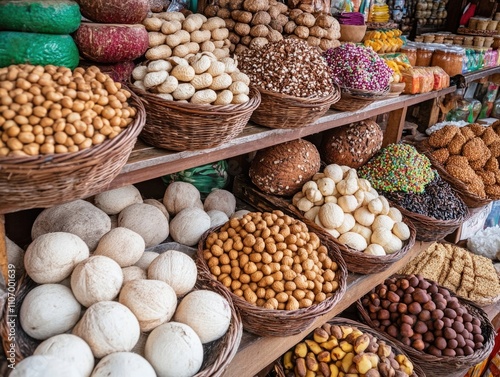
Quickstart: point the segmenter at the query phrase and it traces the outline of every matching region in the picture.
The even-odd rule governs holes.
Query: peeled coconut
[[[132,312],[126,306],[114,301],[102,301],[91,306],[86,310],[81,319],[73,329],[73,334],[78,336],[85,340],[90,347],[95,358],[102,358],[107,355],[115,352],[126,351],[130,351],[138,341],[140,334],[139,322]]]
[[[141,331],[148,332],[165,322],[169,321],[173,316],[177,306],[177,297],[175,291],[168,284],[163,281],[157,280],[133,280],[124,285],[119,296],[119,302],[128,307],[134,314],[139,322]]]
[[[106,356],[99,361],[91,377],[156,377],[155,371],[149,362],[144,358],[136,353],[128,352],[117,352]]]
[[[135,266],[142,268],[142,269],[147,270],[152,261],[158,257],[159,255],[158,253],[150,251],[145,251],[141,257],[135,264]]]
[[[156,246],[167,238],[169,234],[169,223],[167,219],[159,209],[152,205],[141,203],[136,204],[132,204],[120,212],[118,219],[118,225],[129,229],[137,233],[142,236],[145,242],[145,247]]]
[[[153,199],[147,199],[143,201],[145,204],[149,204],[154,206],[159,209],[164,214],[168,221],[170,218],[170,216],[165,206],[159,200]]]
[[[69,330],[78,322],[81,310],[81,306],[69,288],[60,284],[44,284],[36,287],[27,294],[20,308],[20,323],[25,332],[30,336],[36,339],[44,340],[55,335],[61,334]]]
[[[216,227],[225,224],[229,219],[227,215],[223,212],[218,210],[211,210],[206,212],[209,215],[210,219],[210,228]]]
[[[121,267],[111,258],[104,256],[98,255],[90,257],[76,266],[71,276],[71,287],[75,296],[80,303],[87,307],[100,301],[110,301],[117,297],[123,282],[123,275]]]
[[[203,235],[211,227],[211,220],[209,215],[202,209],[193,207],[189,208],[186,208],[180,211],[173,219],[170,223],[170,233],[172,238],[178,243],[189,246],[193,246],[197,244]]]
[[[130,266],[136,263],[141,257],[145,249],[145,242],[141,235],[127,228],[119,227],[111,230],[102,237],[93,255],[104,255],[114,260],[122,267]]]
[[[122,268],[123,278],[123,285],[130,281],[140,279],[147,279],[147,275],[146,270],[143,269],[137,266],[130,266],[128,267]]]
[[[251,212],[248,210],[243,209],[235,212],[230,216],[231,220],[233,218],[240,219],[242,218],[247,214]]]
[[[38,355],[53,356],[74,366],[80,373],[80,377],[89,377],[91,374],[94,367],[94,357],[88,344],[78,336],[70,334],[60,334],[47,339],[38,345],[33,354],[34,355]]]
[[[7,237],[5,237],[7,254],[7,259],[9,263],[15,266],[16,274],[19,275],[24,271],[24,250],[11,240]]]
[[[147,340],[145,351],[145,357],[152,365],[158,377],[190,377],[196,374],[199,370],[203,361],[203,346],[198,336],[194,330],[186,324],[175,322],[168,322],[158,327],[152,331]]]
[[[27,274],[37,283],[41,284],[48,283],[56,283],[63,280],[70,275],[76,265],[77,264],[89,257],[89,249],[85,242],[76,235],[64,232],[54,232],[38,236],[28,247],[24,256],[24,263]]]
[[[229,302],[222,296],[215,292],[207,290],[197,290],[191,292],[184,297],[178,306],[173,319],[174,321],[184,323],[191,327],[199,336],[202,343],[207,343],[220,338],[226,333],[229,327],[231,319],[231,310]]]
[[[204,210],[208,212],[208,211],[213,210],[218,210],[224,212],[228,217],[232,215],[235,211],[236,207],[236,199],[234,195],[229,191],[222,189],[216,189],[208,194],[204,202]]]
[[[31,232],[33,240],[43,234],[54,232],[65,232],[72,233],[80,237],[88,246],[91,251],[95,250],[101,237],[111,229],[111,221],[108,215],[97,207],[86,201],[82,200],[76,200],[71,202],[49,208],[44,210],[39,214],[34,223]]]
[[[34,355],[26,358],[17,363],[12,371],[9,375],[9,377],[81,377],[82,375],[75,365],[70,364],[54,356],[48,355]]]
[[[176,181],[169,184],[165,192],[163,199],[163,203],[171,216],[175,215],[185,208],[194,207],[203,209],[203,203],[201,200],[199,190],[195,186],[187,182]]]
[[[167,250],[167,251],[159,255],[150,265],[148,269],[148,279],[160,280],[166,282],[169,286],[173,288],[177,296],[182,296],[192,290],[197,280],[197,268],[194,260],[187,255],[179,251],[173,250]]]
[[[135,203],[142,203],[143,201],[140,193],[138,189],[132,185],[123,187],[107,191],[96,195],[94,199],[95,206],[99,208],[103,211],[109,215],[117,214],[127,207]]]

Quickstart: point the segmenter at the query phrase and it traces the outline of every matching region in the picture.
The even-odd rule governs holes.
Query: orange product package
[[[417,68],[412,68],[401,71],[401,76],[402,80],[405,84],[405,87],[403,93],[408,94],[416,94],[420,93],[422,82],[422,74]]]
[[[439,90],[445,88],[447,88],[450,84],[450,78],[448,74],[442,68],[437,66],[432,66],[434,67],[429,67],[429,70],[432,71],[434,77],[434,81],[433,90]]]

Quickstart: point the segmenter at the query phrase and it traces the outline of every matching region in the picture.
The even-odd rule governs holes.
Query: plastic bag
[[[168,185],[170,183],[176,181],[181,181],[191,183],[203,194],[208,194],[214,189],[221,189],[225,187],[229,181],[228,166],[227,162],[224,160],[181,171],[177,173],[167,175],[162,177],[163,182]]]

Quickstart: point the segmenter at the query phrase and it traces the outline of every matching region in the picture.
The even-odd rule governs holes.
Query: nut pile
[[[328,67],[318,51],[302,40],[292,39],[286,39],[281,41],[269,43],[258,49],[247,49],[239,54],[240,70],[248,75],[253,85],[266,90],[297,97],[325,97],[335,90],[329,72]]]
[[[134,86],[153,93],[166,100],[174,100],[178,102],[188,102],[194,104],[208,104],[217,105],[240,104],[249,102],[249,89],[250,81],[247,75],[239,71],[237,63],[233,58],[227,57],[219,59],[211,52],[202,52],[187,58],[173,57],[151,61],[147,65],[137,66],[133,71]]]
[[[448,289],[441,287],[436,283],[425,280],[421,275],[409,275],[405,277],[392,277],[377,286],[361,300],[363,306],[368,312],[374,327],[399,340],[406,345],[435,356],[469,356],[483,347],[484,338],[482,333],[480,320],[471,314],[466,307],[462,305],[456,297],[451,295]]]
[[[186,17],[181,12],[163,12],[159,13],[153,13],[142,22],[148,31],[150,48],[146,51],[145,56],[148,60],[166,59],[172,56],[183,57],[187,57],[199,52],[210,52],[219,58],[221,58],[229,56],[229,47],[231,43],[228,38],[229,32],[223,19],[216,17],[208,18],[201,14],[192,14]]]
[[[488,127],[477,124],[470,124],[464,127],[459,127],[452,125],[447,125],[431,134],[427,143],[433,148],[432,155],[445,169],[450,175],[464,183],[470,192],[482,198],[500,199],[500,171],[497,157],[500,157],[500,121]]]
[[[491,260],[485,257],[471,253],[466,249],[457,246],[453,244],[436,242],[431,245],[422,253],[421,253],[401,270],[400,274],[421,274],[427,279],[435,281],[439,284],[451,290],[457,294],[473,301],[479,301],[496,297],[500,295],[500,285],[499,278]]]
[[[275,42],[282,40],[284,36],[304,40],[310,45],[324,51],[328,49],[339,46],[340,28],[338,21],[330,15],[324,14],[314,14],[298,9],[289,9],[287,5],[275,0],[240,0],[234,1],[222,0],[207,6],[204,11],[206,16],[217,16],[224,19],[229,32],[229,38],[231,42],[230,50],[238,54],[248,48],[258,48],[270,42]]]
[[[108,76],[94,66],[86,69],[79,67],[72,71],[68,68],[49,65],[45,66],[13,65],[0,69],[0,156],[33,156],[44,154],[75,152],[92,147],[117,136],[132,122],[136,112],[135,108],[128,105],[127,101],[131,94]]]
[[[304,223],[284,214],[280,211],[271,212],[251,212],[239,219],[231,219],[216,232],[209,234],[205,241],[203,255],[213,276],[235,294],[250,303],[267,309],[294,310],[307,307],[331,297],[339,287],[338,264],[329,257],[327,249],[315,233],[309,231]]]
[[[349,376],[382,377],[396,376],[403,377],[412,376],[414,367],[406,355],[400,353],[385,342],[369,333],[361,331],[356,327],[348,325],[339,325],[326,323],[314,331],[311,337],[298,344],[283,356],[283,365],[287,376],[305,377],[309,375],[334,376],[344,375]]]

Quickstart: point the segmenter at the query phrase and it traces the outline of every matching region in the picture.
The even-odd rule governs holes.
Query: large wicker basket
[[[288,128],[299,128],[304,127],[313,123],[327,112],[331,105],[340,100],[340,91],[335,84],[333,92],[323,97],[314,97],[302,98],[269,91],[259,88],[260,93],[262,98],[260,106],[252,114],[251,121],[255,123],[266,127],[279,129]]]
[[[6,157],[0,158],[0,212],[7,211],[14,207],[18,210],[50,206],[80,198],[90,196],[106,189],[113,179],[118,175],[125,164],[145,123],[146,117],[145,109],[138,97],[133,92],[129,103],[137,109],[137,113],[133,122],[114,139],[108,140],[99,145],[78,152],[28,157]]]
[[[279,197],[266,194],[262,192],[246,178],[242,176],[238,176],[235,180],[233,190],[236,196],[252,205],[260,210],[268,211],[274,209],[278,209],[304,222],[311,230],[324,232],[326,237],[330,239],[339,249],[349,271],[361,274],[369,274],[381,272],[387,269],[394,263],[400,260],[414,245],[417,232],[414,225],[408,218],[404,217],[404,221],[408,226],[410,230],[410,238],[404,243],[404,247],[395,253],[382,256],[373,256],[350,248],[338,242],[338,240],[324,231],[321,227],[304,217],[302,213],[286,199]]]
[[[235,309],[231,297],[226,290],[215,284],[205,281],[198,280],[193,290],[202,289],[206,289],[211,290],[223,296],[229,302],[231,309],[231,320],[230,325],[226,333],[221,338],[203,345],[204,353],[203,363],[198,373],[193,377],[217,377],[221,376],[237,352],[243,333],[243,328],[240,315]],[[22,329],[19,315],[22,304],[26,296],[37,285],[26,273],[20,277],[17,283],[15,295],[15,301],[14,305],[6,305],[3,309],[0,325],[0,334],[2,338],[2,346],[7,358],[15,358],[15,365],[25,358],[33,354],[40,341],[32,338]],[[14,340],[8,338],[13,334]],[[14,310],[14,312],[9,312],[9,309]],[[13,318],[14,322],[10,322]],[[11,363],[11,359],[7,362]]]
[[[445,356],[438,357],[415,349],[413,347],[407,346],[398,340],[385,333],[384,334],[401,348],[410,358],[415,363],[420,366],[425,373],[429,376],[438,377],[462,377],[472,367],[478,364],[489,356],[494,346],[495,330],[485,312],[475,304],[470,301],[458,296],[446,288],[442,287],[450,292],[451,296],[457,297],[460,304],[467,308],[470,314],[479,319],[481,323],[482,334],[484,338],[484,347],[473,354],[468,356],[457,356],[453,357]],[[363,322],[369,326],[376,329],[376,327],[370,318],[368,313],[359,299],[357,303],[358,312]]]
[[[145,91],[131,84],[130,87],[143,101],[147,114],[146,124],[140,136],[146,143],[156,147],[175,151],[198,150],[216,147],[231,140],[241,133],[248,122],[255,109],[259,106],[261,99],[259,91],[254,88],[250,89],[250,100],[244,104],[232,105],[200,105],[166,100]]]
[[[203,252],[206,239],[212,232],[216,231],[221,227],[215,227],[205,233],[198,244],[198,248],[196,262],[198,269],[199,279],[212,284],[217,285],[222,289],[226,290],[231,296],[233,304],[240,313],[245,330],[260,336],[288,336],[295,335],[307,329],[317,317],[325,314],[331,310],[340,300],[346,292],[347,282],[347,270],[344,262],[336,245],[322,233],[316,232],[321,241],[328,249],[329,255],[332,260],[337,263],[338,267],[336,274],[338,281],[338,288],[333,295],[320,303],[312,305],[308,307],[295,310],[277,310],[267,309],[251,304],[244,299],[236,295],[215,278],[211,273],[207,263],[203,257]]]
[[[406,356],[411,360],[407,353],[404,352],[401,347],[391,340],[381,332],[374,329],[362,323],[346,318],[339,317],[335,317],[326,323],[333,325],[355,327],[363,332],[371,335],[391,346],[396,356],[397,355],[402,354]],[[284,369],[282,357],[275,363],[274,367],[277,377],[286,377]],[[424,372],[421,367],[417,363],[413,363],[414,368],[413,373],[410,377],[424,377],[426,376]]]
[[[383,99],[388,98],[390,89],[389,85],[385,90],[378,92],[356,89],[346,88],[342,88],[341,93],[341,97],[339,101],[333,104],[332,104],[331,108],[335,110],[342,111],[357,111],[362,109],[366,107],[375,101]]]

